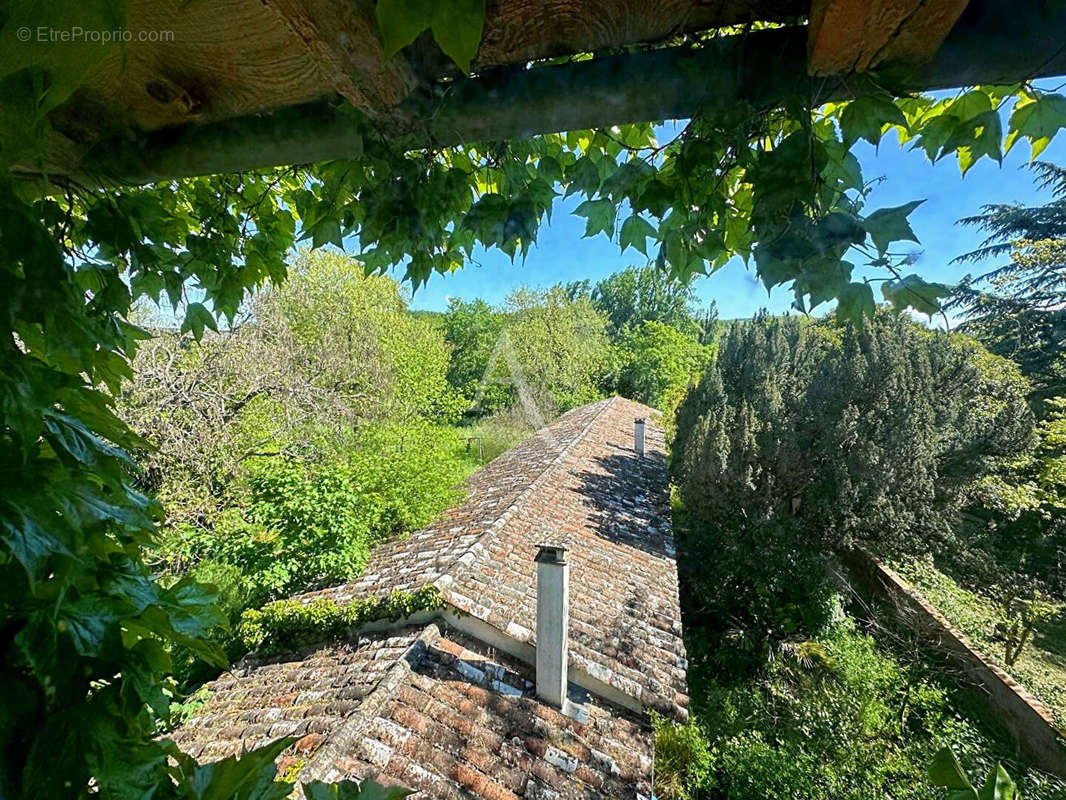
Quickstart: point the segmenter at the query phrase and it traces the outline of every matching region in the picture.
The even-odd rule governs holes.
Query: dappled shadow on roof
[[[592,459],[588,462],[589,468],[575,473],[580,481],[579,491],[586,499],[587,516],[586,529],[615,544],[639,549],[653,556],[674,560],[675,552],[670,525],[670,510],[666,490],[667,478],[665,460],[661,452],[650,452],[642,458],[619,446],[614,446],[615,452]]]

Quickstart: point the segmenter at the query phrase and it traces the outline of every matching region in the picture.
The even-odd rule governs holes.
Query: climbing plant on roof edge
[[[669,142],[659,142],[652,122],[404,153],[353,110],[363,145],[348,161],[185,179],[140,187],[91,189],[71,183],[44,186],[15,178],[12,164],[45,162],[38,148],[51,111],[61,106],[108,47],[18,47],[17,29],[51,22],[101,29],[121,28],[124,6],[104,0],[61,0],[44,6],[23,0],[0,13],[0,280],[0,485],[0,795],[7,797],[273,797],[272,749],[200,768],[155,734],[168,709],[169,648],[181,644],[220,664],[222,656],[203,634],[220,621],[209,589],[187,580],[166,587],[153,580],[142,558],[154,540],[159,509],[135,487],[128,449],[144,446],[113,413],[113,396],[129,372],[129,359],[148,334],[128,321],[135,302],[165,302],[182,309],[182,328],[198,337],[234,316],[247,290],[284,279],[288,255],[298,242],[314,247],[356,241],[367,269],[378,273],[400,265],[413,286],[463,266],[477,245],[524,257],[558,196],[580,195],[586,236],[606,236],[684,279],[720,268],[735,254],[750,260],[765,286],[790,285],[803,311],[836,298],[839,316],[858,321],[875,310],[874,283],[893,305],[934,313],[946,288],[903,273],[906,260],[892,244],[915,239],[907,218],[920,202],[871,211],[865,207],[868,186],[850,149],[859,138],[876,144],[888,128],[935,160],[955,153],[963,171],[1026,138],[1037,152],[1066,122],[1063,97],[1027,85],[973,88],[950,98],[898,97],[872,79],[856,82],[853,100],[814,108],[804,97],[772,110],[739,104],[729,111],[694,120]],[[480,37],[483,3],[443,21],[432,16],[431,4],[390,2],[380,5],[383,22],[415,7],[427,12],[414,27],[386,33],[394,50],[428,28],[440,46],[464,68]],[[883,271],[879,281],[853,279],[856,258]],[[1004,141],[998,112],[1015,99]]]

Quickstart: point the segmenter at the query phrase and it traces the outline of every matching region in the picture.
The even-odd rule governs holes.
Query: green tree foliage
[[[350,450],[344,458],[311,454],[302,458],[256,459],[238,482],[217,503],[221,509],[200,524],[182,523],[167,532],[159,559],[174,574],[190,568],[200,573],[206,561],[209,572],[218,564],[238,569],[241,608],[338,583],[360,574],[373,546],[385,538],[420,528],[459,497],[454,488],[470,470],[461,440],[455,431],[422,423],[415,425],[368,428],[347,440]]]
[[[396,282],[383,277],[364,278],[358,263],[334,254],[318,254],[299,258],[291,278],[283,287],[258,295],[233,329],[195,341],[189,336],[161,330],[134,360],[135,378],[119,397],[120,414],[155,446],[144,454],[150,486],[163,498],[171,521],[185,521],[208,513],[210,496],[221,496],[255,458],[295,457],[315,448],[346,449],[346,436],[362,426],[425,422],[446,423],[456,416],[462,402],[447,383],[448,349],[441,333],[429,321],[410,316]]]
[[[621,361],[616,390],[622,395],[671,412],[691,382],[700,375],[713,355],[713,347],[701,345],[698,340],[669,325],[654,321],[648,321],[625,332],[618,345]]]
[[[996,468],[998,460],[1025,451],[1033,425],[1024,400],[1025,384],[1016,372],[988,369],[986,363],[1003,364],[970,340],[931,332],[901,317],[884,312],[861,328],[762,316],[751,323],[734,323],[722,339],[718,356],[679,409],[672,460],[689,523],[683,543],[686,562],[700,567],[685,572],[689,590],[704,599],[699,618],[713,634],[730,636],[738,656],[761,659],[770,643],[800,636],[818,628],[825,594],[827,559],[835,549],[860,543],[882,552],[916,552],[954,539],[958,516],[973,484]]]
[[[607,333],[612,343],[611,366],[603,387],[630,398],[673,412],[691,381],[713,354],[713,345],[717,332],[717,312],[713,302],[707,309],[696,309],[692,283],[684,283],[653,265],[640,268],[631,267],[602,279],[594,285],[587,280],[567,284],[562,288],[571,299],[586,299],[607,319]]]
[[[448,425],[463,404],[446,379],[450,353],[441,330],[432,321],[408,314],[405,297],[394,280],[365,276],[356,262],[336,254],[302,254],[284,286],[259,294],[235,328],[194,341],[191,336],[162,331],[134,361],[134,377],[120,399],[121,413],[157,447],[143,453],[147,475],[166,512],[162,544],[151,553],[154,568],[172,579],[189,573],[220,590],[221,607],[232,626],[245,608],[350,579],[360,573],[375,543],[422,526],[457,498],[454,488],[474,465],[458,433]],[[216,667],[182,647],[175,670],[183,689],[211,676]],[[230,632],[215,635],[231,658],[241,654],[241,644]]]
[[[701,790],[710,787],[713,759],[706,736],[697,723],[690,721],[685,724],[676,723],[654,713],[652,718],[655,734],[655,794],[663,800],[689,800],[696,797]]]
[[[486,382],[486,371],[493,353],[500,344],[500,337],[506,322],[506,316],[482,300],[464,301],[452,297],[444,317],[445,337],[452,349],[446,378],[463,398],[468,408],[482,414],[491,413],[514,402],[513,387],[501,382]]]
[[[601,395],[598,384],[608,364],[609,346],[603,317],[584,299],[571,300],[558,288],[543,291],[523,289],[514,292],[507,298],[508,320],[506,331],[512,355],[516,358],[525,381],[544,401],[554,404],[554,411],[561,411],[598,399]]]
[[[967,275],[956,289],[950,305],[966,316],[964,328],[994,352],[1017,361],[1034,385],[1034,409],[1042,415],[1046,398],[1066,393],[1066,361],[1063,356],[1066,337],[1066,235],[1066,169],[1043,161],[1032,164],[1041,187],[1051,190],[1052,200],[1044,205],[1029,207],[1012,204],[990,204],[983,207],[983,214],[961,220],[963,224],[982,228],[988,235],[981,248],[956,258],[955,263],[1007,258],[1007,262],[978,275]]]
[[[973,550],[943,554],[943,560],[974,584],[996,588],[1009,608],[1013,596],[1046,592],[1058,597],[1066,596],[1066,402],[1061,398],[1050,398],[1043,401],[1044,417],[1037,425],[1034,447],[1016,458],[1006,460],[999,470],[976,483],[965,518],[965,537],[973,543]]]
[[[271,603],[260,609],[248,609],[242,615],[238,634],[245,646],[263,655],[290,652],[331,640],[338,640],[357,634],[361,627],[373,622],[401,620],[421,611],[437,611],[444,607],[437,587],[428,585],[414,592],[395,590],[387,596],[356,599],[343,604],[327,598],[317,598],[308,602],[297,600],[284,600]]]
[[[452,303],[446,316],[445,328],[453,347],[452,356],[456,369],[450,373],[454,384],[470,401],[473,409],[483,414],[519,404],[547,419],[559,412],[601,397],[599,386],[609,363],[609,343],[605,333],[605,321],[586,298],[570,299],[562,288],[556,287],[549,290],[518,289],[509,296],[503,309],[493,310],[481,301]]]
[[[568,284],[565,289],[572,298],[587,297],[595,309],[607,317],[609,334],[615,340],[645,322],[653,321],[675,328],[686,334],[694,334],[699,331],[693,310],[694,302],[692,286],[653,266],[641,267],[630,267],[602,279],[593,286],[587,281]]]

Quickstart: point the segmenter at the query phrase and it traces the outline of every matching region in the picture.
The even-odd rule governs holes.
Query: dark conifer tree
[[[970,339],[932,332],[896,314],[882,313],[861,328],[764,316],[730,325],[721,339],[718,357],[679,409],[671,462],[687,518],[680,544],[682,575],[695,619],[712,635],[726,635],[735,646],[716,650],[751,658],[775,643],[813,635],[829,610],[829,562],[835,552],[858,544],[884,554],[912,554],[961,545],[954,537],[970,485],[993,469],[998,459],[1025,451],[1033,429],[1021,378],[999,375],[984,362],[994,358]]]
[[[1040,161],[1033,165],[1039,187],[1051,191],[1051,200],[1044,205],[990,204],[983,207],[981,214],[959,220],[962,225],[981,227],[988,235],[979,248],[956,258],[954,263],[978,263],[993,259],[1003,262],[989,271],[963,278],[948,306],[968,317],[963,330],[977,337],[994,352],[1017,361],[1034,385],[1034,408],[1041,415],[1045,398],[1066,393],[1066,364],[1063,357],[1066,336],[1066,168]]]

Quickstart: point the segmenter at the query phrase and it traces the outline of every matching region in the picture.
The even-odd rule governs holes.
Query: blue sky
[[[978,213],[980,205],[991,202],[1016,202],[1027,204],[1046,201],[1047,195],[1036,190],[1030,172],[1022,168],[1030,158],[1028,142],[1019,142],[1001,165],[984,158],[963,178],[954,155],[932,165],[921,151],[901,150],[894,134],[889,134],[877,149],[861,141],[854,149],[867,181],[883,175],[885,179],[874,188],[867,207],[871,210],[924,198],[925,202],[908,217],[921,244],[912,246],[921,255],[912,270],[928,280],[954,283],[971,267],[951,266],[950,259],[979,245],[982,232],[956,225],[958,218]],[[628,266],[644,264],[644,256],[631,249],[620,255],[616,242],[608,241],[604,235],[583,239],[584,220],[571,214],[582,198],[572,197],[565,201],[557,198],[550,223],[543,226],[526,260],[516,259],[514,263],[502,252],[475,251],[473,262],[463,270],[447,275],[436,274],[413,295],[412,308],[443,311],[450,296],[468,299],[480,297],[493,304],[501,303],[511,290],[520,286],[542,287],[585,278],[596,280]],[[738,258],[716,273],[696,280],[695,288],[702,304],[715,300],[722,318],[749,317],[763,307],[780,312],[788,309],[793,297],[787,289],[778,288],[770,295]],[[1066,164],[1066,136],[1056,138],[1039,159]]]

